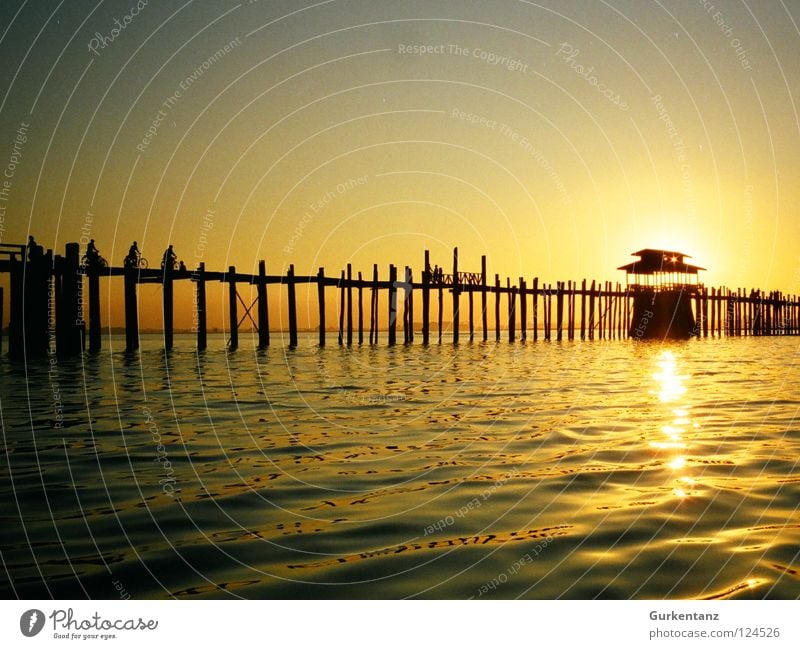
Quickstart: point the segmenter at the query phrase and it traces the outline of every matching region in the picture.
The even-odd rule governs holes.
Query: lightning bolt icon
[[[38,616],[36,612],[34,612],[36,611],[32,612],[29,621],[29,631],[33,631],[32,630],[38,619]]]

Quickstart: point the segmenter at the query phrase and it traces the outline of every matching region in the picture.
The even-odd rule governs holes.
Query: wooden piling
[[[396,345],[396,328],[397,306],[397,290],[396,286],[397,280],[397,268],[393,265],[389,265],[389,303],[388,305],[389,319],[388,345]]]
[[[358,344],[363,346],[364,332],[363,305],[363,279],[362,274],[359,270],[358,277],[358,291],[357,295],[358,305]]]
[[[83,275],[80,271],[80,248],[78,243],[67,243],[65,247],[65,255],[60,264],[60,289],[55,291],[58,305],[56,316],[56,347],[59,355],[74,355],[84,350],[84,331],[85,327],[81,307],[83,292]],[[43,289],[50,284],[51,269],[46,267],[40,259],[37,263],[28,263],[30,276],[26,278],[26,288],[38,292],[39,286]],[[29,296],[35,308],[47,299],[46,293],[38,297],[28,290],[27,301]],[[26,317],[26,337],[33,333],[33,327],[40,328],[39,323]],[[46,313],[41,313],[46,317]]]
[[[102,347],[101,308],[100,307],[100,285],[99,268],[95,266],[88,268],[89,310],[89,352],[95,352],[100,351]]]
[[[483,341],[487,343],[488,337],[488,325],[487,302],[487,262],[486,257],[484,254],[481,258],[481,297],[482,319],[482,331]]]
[[[413,280],[414,278],[413,271],[409,266],[408,271],[408,320],[409,326],[408,333],[409,343],[413,343],[414,339],[414,301]]]
[[[581,286],[581,311],[580,332],[580,336],[581,340],[585,340],[586,334],[586,280],[583,278]]]
[[[138,313],[137,292],[138,269],[134,268],[126,268],[124,276],[125,325],[126,337],[126,351],[131,352],[139,349]]]
[[[379,291],[378,286],[379,282],[378,275],[378,264],[373,264],[373,280],[371,292],[371,308],[372,312],[371,317],[371,329],[374,333],[374,337],[371,341],[372,344],[378,344],[379,318],[379,312],[378,303]]]
[[[558,342],[562,341],[563,317],[564,282],[557,282],[557,340]]]
[[[353,340],[353,306],[352,283],[352,266],[349,262],[347,265],[346,290],[346,323],[347,327],[346,334],[347,335],[346,342],[347,346],[352,346]]]
[[[235,266],[229,266],[227,281],[229,289],[229,310],[230,332],[229,349],[234,350],[238,349],[238,307],[237,303],[236,274]]]
[[[408,266],[404,267],[403,284],[403,328],[404,344],[408,345],[411,341],[410,337],[411,329],[409,322],[410,315],[409,300],[410,270]]]
[[[201,351],[207,349],[207,319],[205,266],[205,262],[200,262],[196,274],[195,286],[196,294],[195,298],[196,302],[197,318],[197,341],[196,343],[197,349]]]
[[[532,320],[533,338],[534,342],[538,341],[538,298],[539,292],[538,285],[539,281],[538,277],[533,277],[532,298]]]
[[[342,270],[339,284],[340,294],[339,314],[338,345],[344,345],[344,327],[345,305],[345,271]]]
[[[258,267],[257,302],[257,312],[258,344],[259,348],[263,349],[269,346],[270,342],[268,302],[266,278],[266,268],[264,260],[260,260]]]
[[[519,281],[519,291],[520,323],[520,338],[522,342],[526,342],[527,338],[527,308],[526,285],[524,278],[520,276]]]
[[[425,249],[424,256],[424,270],[422,276],[422,329],[423,345],[429,345],[430,331],[430,288],[431,278],[430,255],[429,251]]]
[[[453,263],[452,286],[453,310],[453,344],[458,344],[459,340],[460,318],[459,306],[460,298],[460,284],[458,272],[458,247],[453,248]]]
[[[495,337],[496,343],[500,341],[500,299],[501,294],[500,285],[500,279],[499,274],[495,274],[495,331],[496,335]]]
[[[168,351],[173,348],[173,338],[174,332],[173,325],[174,321],[173,282],[173,271],[171,260],[167,259],[162,272],[162,300],[163,328],[164,348]]]
[[[512,288],[510,282],[510,278],[507,278],[508,313],[508,336],[509,342],[515,342],[516,332],[515,333],[516,323],[516,295],[517,287]]]
[[[438,285],[438,343],[441,344],[442,342],[443,314],[443,288],[441,282]]]
[[[470,290],[468,292],[469,323],[469,341],[473,343],[474,337],[474,296],[474,291]]]
[[[318,271],[317,278],[318,306],[319,336],[318,343],[320,347],[324,347],[326,344],[326,324],[325,301],[325,281],[324,268],[320,267]]]
[[[591,284],[589,295],[589,306],[588,329],[588,334],[589,340],[594,340],[595,318],[595,299],[596,295],[595,290],[595,280],[593,280]]]
[[[289,343],[290,347],[296,347],[298,344],[297,317],[296,308],[296,297],[295,276],[294,265],[290,264],[287,274],[288,302],[290,338]]]

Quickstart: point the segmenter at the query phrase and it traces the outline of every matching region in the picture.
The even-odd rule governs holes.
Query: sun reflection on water
[[[657,370],[652,376],[656,383],[656,393],[661,404],[665,404],[664,415],[667,420],[660,428],[663,438],[651,441],[651,446],[668,454],[664,465],[673,471],[673,495],[682,499],[691,495],[690,489],[695,484],[695,480],[683,474],[687,466],[687,460],[684,454],[688,447],[685,437],[688,429],[699,427],[691,420],[689,406],[683,401],[687,392],[686,382],[690,377],[679,370],[679,357],[671,350],[662,350],[656,360]]]

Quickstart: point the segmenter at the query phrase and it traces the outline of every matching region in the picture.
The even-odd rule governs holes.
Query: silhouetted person
[[[134,268],[138,267],[140,255],[141,254],[138,248],[137,242],[135,240],[129,249],[129,252],[124,261],[125,268]]]
[[[29,235],[27,247],[27,257],[29,261],[34,261],[40,259],[43,255],[43,249],[41,246],[37,245],[33,236]]]
[[[98,264],[100,256],[93,239],[91,239],[87,245],[86,254],[85,254],[88,265],[94,266]]]
[[[179,263],[179,271],[182,272],[186,272],[187,269],[183,260],[182,259]]]
[[[177,259],[177,257],[173,250],[173,246],[171,243],[166,250],[162,258],[161,268],[163,269],[168,268],[174,270]]]

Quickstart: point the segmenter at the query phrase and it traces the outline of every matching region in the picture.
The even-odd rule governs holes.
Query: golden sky
[[[790,3],[518,1],[474,2],[331,0],[325,1],[163,2],[123,0],[103,3],[3,2],[0,6],[0,174],[0,241],[17,243],[32,233],[41,244],[62,252],[65,243],[91,235],[104,255],[119,265],[133,239],[154,265],[169,242],[191,269],[202,259],[210,269],[252,272],[263,257],[271,274],[294,262],[297,274],[338,273],[346,264],[371,275],[372,264],[421,267],[424,249],[431,249],[433,263],[449,265],[452,248],[458,245],[463,269],[479,271],[481,254],[488,255],[490,273],[550,281],[587,278],[623,280],[616,268],[643,246],[682,250],[709,271],[701,277],[708,284],[800,291],[800,184],[800,126],[796,101],[800,84],[800,11]],[[157,287],[147,287],[142,326],[158,326]],[[115,303],[121,285],[113,283],[103,290]],[[179,304],[187,304],[192,289],[178,289]],[[184,308],[175,325],[189,326]]]

